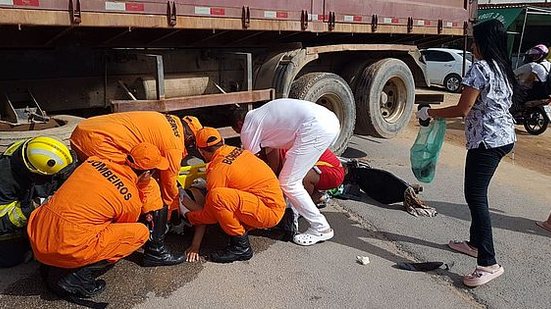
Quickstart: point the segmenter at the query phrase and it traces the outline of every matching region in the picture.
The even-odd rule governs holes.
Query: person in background
[[[206,185],[207,193],[204,205],[200,210],[186,212],[183,217],[193,225],[203,225],[219,223],[224,232],[231,237],[227,247],[210,255],[210,260],[214,262],[223,263],[248,260],[252,258],[253,252],[249,242],[248,230],[256,228],[270,228],[276,226],[281,219],[285,210],[285,201],[277,178],[268,165],[249,151],[224,144],[219,132],[215,128],[206,127],[198,131],[196,138],[196,144],[199,151],[208,164],[206,175]]]
[[[32,258],[32,251],[25,230],[26,224],[31,212],[41,204],[41,200],[46,199],[55,192],[73,171],[76,165],[76,156],[62,143],[58,140],[50,137],[35,137],[13,143],[0,157],[0,267],[12,267]]]
[[[303,185],[303,180],[319,159],[323,152],[337,139],[340,129],[339,121],[335,114],[323,106],[308,101],[286,98],[271,101],[256,109],[247,112],[243,109],[239,109],[234,112],[233,129],[240,134],[244,149],[264,157],[266,148],[286,150],[286,158],[279,175],[280,186],[295,210],[311,225],[305,232],[294,235],[293,240],[296,244],[307,246],[328,240],[334,236],[334,232],[324,215],[318,209]]]
[[[548,78],[551,68],[551,63],[546,58],[549,53],[548,47],[542,44],[539,44],[529,49],[526,53],[526,59],[527,63],[517,68],[514,72],[521,86],[526,92],[526,97],[524,101],[543,99],[549,96],[544,89],[544,84]]]
[[[477,258],[477,265],[474,271],[463,278],[464,284],[470,287],[480,286],[504,274],[504,268],[496,262],[492,233],[491,221],[488,203],[488,186],[502,158],[513,149],[516,139],[513,118],[509,111],[512,104],[513,95],[519,88],[507,52],[507,34],[502,23],[497,20],[488,20],[475,25],[473,30],[474,40],[472,47],[474,55],[477,59],[463,79],[464,88],[457,105],[438,109],[423,107],[416,114],[419,119],[465,117],[465,127],[467,154],[465,166],[464,193],[471,214],[470,241],[450,241],[449,245],[452,249]]]
[[[159,173],[160,187],[160,192],[149,192],[161,196],[164,206],[152,213],[156,220],[162,220],[162,218],[170,218],[171,214],[178,211],[178,198],[177,177],[181,167],[181,161],[187,154],[186,145],[193,145],[196,131],[202,127],[197,118],[190,116],[184,116],[181,121],[177,116],[147,111],[118,113],[94,117],[81,121],[77,126],[71,136],[71,146],[83,161],[89,157],[94,156],[120,164],[124,164],[130,150],[139,144],[145,142],[155,145],[169,162],[169,167]],[[174,256],[163,246],[154,248],[149,246],[154,243],[152,242],[146,246],[144,264],[149,266],[169,264],[180,260],[180,256]],[[154,229],[159,229],[151,235],[164,235],[167,229],[167,224],[154,225]],[[157,182],[153,178],[151,182]]]
[[[96,279],[94,274],[134,252],[147,242],[153,248],[163,247],[164,234],[159,235],[160,230],[151,227],[155,225],[166,225],[166,217],[158,219],[150,214],[162,207],[162,201],[155,195],[147,194],[158,188],[157,183],[150,180],[155,172],[165,170],[169,167],[169,163],[161,154],[157,147],[149,143],[141,143],[131,149],[124,165],[93,156],[89,158],[79,166],[59,190],[46,203],[31,214],[27,229],[32,248],[36,258],[42,265],[42,274],[49,288],[58,295],[89,298],[102,292],[106,285],[105,281]],[[173,258],[154,265],[175,265],[184,261],[184,257],[171,256]],[[140,215],[145,215],[150,228],[138,222]]]

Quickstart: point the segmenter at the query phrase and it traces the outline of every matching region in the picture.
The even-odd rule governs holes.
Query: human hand
[[[199,248],[194,246],[190,246],[186,251],[186,261],[189,262],[196,262],[200,260],[199,249]]]
[[[422,121],[426,121],[426,120],[430,119],[430,117],[428,113],[429,107],[424,107],[415,113],[416,117]]]

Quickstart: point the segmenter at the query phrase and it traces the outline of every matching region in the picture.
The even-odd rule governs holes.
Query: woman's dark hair
[[[491,70],[495,73],[502,71],[513,90],[513,102],[519,102],[523,95],[512,68],[511,60],[508,56],[507,41],[507,34],[504,25],[499,21],[495,19],[491,19],[477,24],[473,27],[473,36],[480,55],[488,64]],[[496,63],[499,69],[496,67]]]

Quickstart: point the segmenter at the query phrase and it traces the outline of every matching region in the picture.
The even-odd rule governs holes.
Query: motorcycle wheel
[[[526,112],[524,119],[524,126],[526,130],[529,134],[535,135],[539,135],[543,133],[546,129],[549,123],[549,120],[545,114],[541,109],[537,108],[532,108]]]

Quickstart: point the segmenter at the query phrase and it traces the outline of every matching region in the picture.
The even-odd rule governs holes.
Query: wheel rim
[[[404,112],[406,104],[407,96],[407,91],[405,83],[398,77],[394,77],[389,79],[383,88],[383,90],[380,95],[379,100],[380,112],[382,116],[383,120],[389,123],[394,123],[398,121],[401,117]]]
[[[459,90],[460,84],[460,80],[456,77],[452,77],[448,79],[446,84],[446,88],[451,91],[457,91],[458,88]]]
[[[533,131],[538,131],[544,126],[545,120],[545,116],[542,114],[538,112],[531,112],[526,122],[528,127]]]
[[[342,127],[343,119],[343,113],[341,103],[342,105],[342,103],[338,95],[331,93],[326,93],[317,100],[316,103],[320,105],[325,107],[335,113],[340,122]]]

